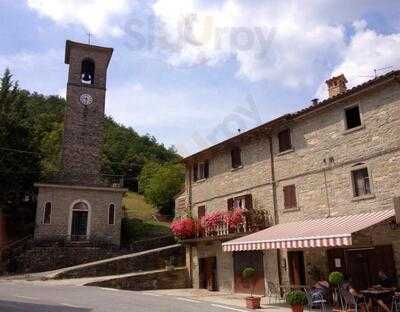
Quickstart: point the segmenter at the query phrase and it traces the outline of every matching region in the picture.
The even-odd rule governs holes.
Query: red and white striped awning
[[[278,249],[309,248],[318,247],[324,247],[347,246],[352,244],[352,234],[395,216],[394,210],[381,210],[383,211],[320,219],[316,219],[290,223],[279,224],[266,229],[222,244],[223,250],[228,252],[235,251]]]

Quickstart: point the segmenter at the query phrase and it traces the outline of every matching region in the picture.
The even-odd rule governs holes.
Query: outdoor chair
[[[394,312],[400,312],[400,294],[398,294],[396,293],[392,298],[391,311]]]
[[[309,289],[305,288],[304,287],[304,291],[307,298],[307,306],[309,310],[311,310],[317,308],[324,312],[326,311],[326,307],[327,301],[324,297],[323,294],[323,292],[311,292]]]
[[[279,303],[281,299],[280,293],[280,289],[273,282],[267,281],[267,288],[266,295],[268,298],[268,302],[269,304],[274,303]]]
[[[349,291],[345,289],[340,289],[339,295],[341,300],[343,310],[347,310],[353,308],[356,312],[361,311],[361,307],[364,306],[366,311],[368,312],[368,307],[365,296],[355,296]]]

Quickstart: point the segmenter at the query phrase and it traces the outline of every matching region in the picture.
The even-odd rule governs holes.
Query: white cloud
[[[70,24],[74,24],[83,25],[87,31],[95,35],[101,36],[106,34],[117,37],[122,36],[124,32],[118,24],[118,18],[129,13],[135,2],[127,0],[69,0],[27,0],[28,6],[37,11],[42,15],[50,18],[56,22],[63,25]]]
[[[334,68],[331,73],[331,76],[336,76],[343,73],[349,82],[347,87],[353,87],[366,81],[373,78],[375,74],[374,69],[382,69],[377,71],[378,76],[392,70],[400,68],[400,33],[384,35],[380,34],[373,30],[368,28],[367,23],[363,21],[357,21],[353,24],[355,32],[346,48],[343,52],[343,58]],[[327,90],[325,84],[321,84],[317,92],[317,96],[322,97],[327,97]]]
[[[263,3],[231,1],[224,1],[221,5],[217,5],[205,7],[200,1],[190,0],[175,5],[167,0],[158,0],[153,7],[155,14],[160,20],[169,40],[176,43],[178,50],[170,55],[168,61],[173,65],[195,65],[199,63],[213,66],[233,56],[237,61],[238,65],[237,75],[253,81],[264,80],[278,82],[291,87],[308,86],[315,82],[316,74],[330,62],[334,62],[340,56],[336,54],[345,46],[344,26],[336,24],[331,24],[320,19],[315,13],[318,7],[313,10],[298,2],[275,2]]]

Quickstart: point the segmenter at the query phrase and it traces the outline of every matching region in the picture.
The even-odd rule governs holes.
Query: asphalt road
[[[244,309],[240,309],[233,307],[194,300],[182,297],[163,296],[146,292],[139,292],[125,291],[94,287],[78,286],[56,286],[37,283],[1,281],[0,284],[0,312],[89,312],[123,312],[127,311],[132,312],[194,312],[207,311],[214,312],[247,311]]]

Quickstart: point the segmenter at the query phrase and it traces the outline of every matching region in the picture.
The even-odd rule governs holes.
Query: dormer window
[[[193,180],[195,181],[207,179],[209,176],[209,163],[207,159],[206,161],[195,163],[193,166]]]
[[[95,64],[93,60],[89,59],[85,59],[82,61],[81,70],[81,82],[85,84],[94,84],[95,66]]]

